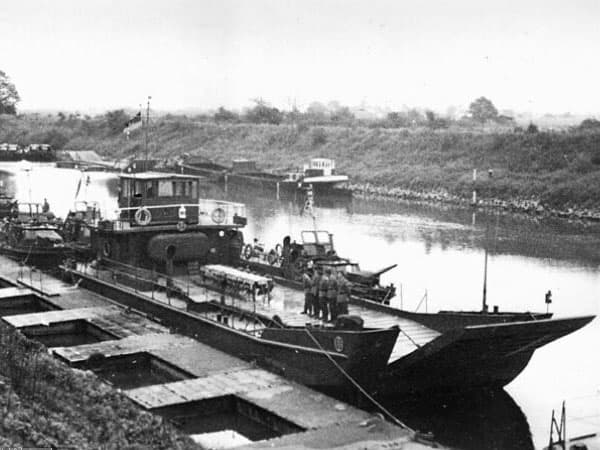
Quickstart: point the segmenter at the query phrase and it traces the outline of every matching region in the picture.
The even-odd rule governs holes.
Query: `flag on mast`
[[[142,126],[142,122],[141,111],[140,111],[132,118],[127,122],[123,131],[128,137],[130,133],[130,132],[135,130],[141,127]]]

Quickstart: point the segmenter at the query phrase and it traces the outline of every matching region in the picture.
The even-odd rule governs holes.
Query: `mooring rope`
[[[317,346],[334,365],[356,388],[383,413],[395,423],[409,431],[413,436],[416,435],[416,431],[411,428],[395,416],[382,405],[378,402],[350,375],[345,371],[321,345],[307,327],[305,327],[306,332]]]

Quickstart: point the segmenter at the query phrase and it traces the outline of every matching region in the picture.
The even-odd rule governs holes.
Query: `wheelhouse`
[[[196,224],[198,215],[199,181],[197,177],[174,174],[165,174],[157,172],[144,172],[120,175],[118,203],[120,210],[120,219],[125,223],[132,226],[163,225],[181,222],[187,224]]]
[[[118,200],[119,210],[119,220],[114,223],[116,230],[134,227],[177,225],[182,228],[189,226],[226,226],[237,227],[246,225],[245,204],[200,198],[200,179],[195,176],[157,172],[128,173],[120,176]]]

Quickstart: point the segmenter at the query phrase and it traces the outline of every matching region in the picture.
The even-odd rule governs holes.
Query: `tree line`
[[[239,112],[221,106],[213,114],[202,114],[196,117],[201,120],[213,120],[218,123],[242,123],[278,125],[283,124],[291,124],[300,127],[308,127],[312,125],[333,126],[365,126],[373,128],[400,128],[423,127],[434,129],[446,129],[454,125],[465,128],[474,128],[486,125],[497,126],[519,132],[538,133],[538,127],[531,122],[527,128],[518,127],[514,118],[500,113],[492,101],[483,96],[472,101],[464,115],[458,118],[448,115],[443,115],[427,109],[408,108],[401,111],[387,112],[384,117],[360,117],[350,108],[333,101],[326,105],[319,102],[313,102],[303,112],[294,106],[288,111],[282,110],[259,98],[254,100],[252,106]],[[105,112],[103,116],[90,117],[59,112],[56,119],[63,124],[73,126],[78,125],[86,128],[104,128],[110,136],[121,133],[130,117],[123,109]],[[20,97],[16,88],[6,73],[0,70],[0,115],[16,115]],[[593,118],[583,120],[577,129],[584,131],[600,131],[600,121]]]

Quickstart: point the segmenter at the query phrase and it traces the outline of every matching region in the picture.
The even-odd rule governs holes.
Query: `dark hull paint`
[[[385,330],[360,341],[349,356],[331,352],[333,358],[372,393],[389,396],[416,396],[477,389],[490,389],[503,387],[519,375],[527,365],[535,349],[577,330],[593,320],[594,316],[562,319],[547,319],[518,322],[463,326],[445,332],[437,338],[413,352],[386,366],[387,356],[394,344],[398,333],[397,329]],[[131,289],[108,283],[75,271],[74,276],[82,279],[83,286],[156,318],[177,331],[246,360],[255,361],[265,368],[307,385],[329,392],[347,392],[351,390],[349,383],[322,352],[300,346],[308,343],[308,336],[303,334],[301,338],[291,336],[287,338],[302,344],[297,345],[261,340],[226,326],[153,300]],[[327,339],[315,332],[316,338],[326,346]],[[450,326],[449,318],[444,314],[445,326]],[[379,347],[381,351],[374,357],[372,350]],[[467,314],[471,322],[478,316]]]
[[[470,326],[448,331],[422,347],[389,365],[385,380],[381,385],[380,393],[389,394],[421,394],[425,392],[447,393],[467,387],[471,389],[482,388],[501,388],[510,382],[522,372],[536,349],[577,330],[593,320],[594,316],[559,319],[551,319],[490,325]]]
[[[50,249],[22,248],[18,248],[12,247],[6,244],[0,245],[0,253],[1,253],[13,259],[31,266],[53,268],[59,265],[70,255],[71,251],[67,247]]]
[[[72,271],[73,276],[81,279],[81,286],[106,296],[121,304],[143,312],[178,332],[193,337],[206,344],[248,361],[255,361],[262,367],[309,386],[324,390],[348,390],[351,386],[348,381],[327,357],[325,353],[314,346],[307,347],[255,337],[204,317],[169,306],[126,287],[108,283],[77,271]],[[332,351],[328,354],[353,377],[373,389],[378,374],[385,370],[386,364],[399,332],[397,328],[360,332],[358,338],[356,332],[338,331],[326,332],[313,329],[314,336],[321,342],[328,339],[333,346],[333,339],[338,336],[348,340],[349,347],[342,353]]]

